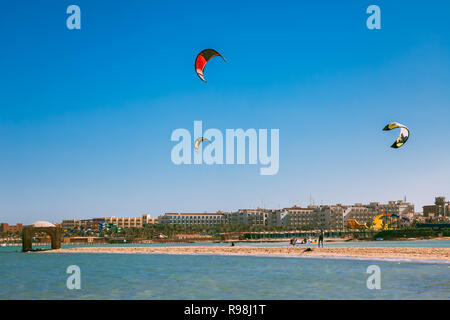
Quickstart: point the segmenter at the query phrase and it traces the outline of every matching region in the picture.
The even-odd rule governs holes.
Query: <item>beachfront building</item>
[[[429,205],[423,206],[423,215],[425,218],[429,218],[448,219],[450,216],[450,202],[446,202],[446,198],[444,197],[436,197],[435,200],[435,204],[433,205]]]
[[[224,214],[222,213],[166,213],[158,218],[158,223],[163,224],[173,224],[189,226],[194,225],[200,225],[211,226],[220,225],[225,223]]]
[[[236,212],[224,213],[224,217],[225,223],[237,225],[238,224],[245,224],[255,226],[255,225],[264,226],[269,224],[269,220],[274,221],[273,215],[275,212],[275,210],[271,210],[258,208],[256,209],[240,209]],[[268,218],[270,214],[270,219]],[[275,219],[276,222],[276,216]]]
[[[61,228],[64,230],[69,230],[82,229],[86,230],[89,229],[93,230],[97,229],[97,223],[93,221],[91,220],[93,219],[70,219],[68,220],[63,220],[61,224]]]
[[[303,208],[296,206],[292,207],[281,210],[286,213],[284,220],[287,225],[295,229],[314,229],[317,225],[317,216],[315,213],[315,208]]]
[[[345,224],[347,227],[347,220],[351,219],[355,220],[359,223],[362,224],[366,224],[371,223],[378,214],[383,213],[384,209],[378,210],[377,208],[370,205],[369,206],[365,206],[361,204],[356,204],[353,206],[349,207],[350,211],[345,215]]]
[[[233,212],[230,212],[224,213],[224,220],[225,224],[231,224],[235,225],[246,224],[247,222],[246,216],[243,212],[237,211]]]
[[[157,218],[152,218],[147,214],[137,217],[107,217],[84,220],[63,220],[62,229],[96,229],[99,223],[105,223],[114,224],[121,228],[142,228],[145,224],[163,223],[161,224],[199,225],[212,226],[224,224],[233,225],[266,226],[283,226],[290,227],[294,230],[342,230],[348,226],[347,220],[352,219],[363,224],[371,223],[378,214],[389,213],[405,217],[409,217],[414,214],[414,205],[403,201],[390,201],[386,204],[381,204],[375,201],[365,205],[358,203],[351,205],[311,205],[306,208],[296,206],[277,210],[260,208],[252,209],[240,209],[234,212],[198,213],[166,213]],[[442,211],[448,214],[450,210],[446,209]]]
[[[333,206],[323,205],[325,206],[308,206],[307,208],[303,208],[296,206],[284,209],[288,212],[287,217],[287,225],[295,229],[304,230],[341,230],[343,227],[343,215],[345,211],[345,208],[339,205]]]
[[[327,225],[327,222],[331,221],[329,213],[325,212],[321,206],[313,206],[306,208],[295,206],[290,208],[285,208],[277,210],[271,209],[264,209],[260,208],[254,209],[239,209],[238,211],[225,214],[225,222],[228,224],[244,224],[256,226],[288,226],[294,229],[318,229]],[[340,221],[342,221],[342,214],[340,217]]]
[[[159,219],[150,217],[150,215],[146,214],[141,215],[143,216],[137,217],[115,217],[115,216],[100,218],[94,218],[93,220],[103,219],[105,223],[114,224],[118,226],[120,228],[142,228],[144,225],[149,224],[154,224],[158,222],[158,220]]]
[[[319,211],[318,222],[318,229],[327,230],[331,230],[336,231],[344,229],[345,222],[343,218],[345,214],[348,209],[339,204],[340,205],[328,206],[322,206]]]
[[[287,210],[283,209],[281,210],[269,210],[268,215],[268,225],[281,226],[287,226],[289,221],[288,222],[289,213]]]
[[[264,209],[239,209],[239,214],[243,215],[245,223],[249,225],[256,226],[263,226],[268,225],[268,210]]]
[[[403,201],[391,201],[386,204],[381,204],[377,202],[366,204],[357,203],[353,205],[344,205],[340,204],[332,205],[308,206],[307,208],[303,208],[296,206],[279,210],[287,215],[282,220],[286,221],[285,225],[290,226],[294,229],[307,230],[342,230],[349,225],[346,220],[353,219],[363,224],[371,223],[378,214],[387,213],[396,214],[400,216],[408,217],[414,213],[414,205]]]
[[[17,232],[21,232],[23,228],[23,225],[20,223],[19,223],[15,225],[10,225],[7,223],[0,223],[0,232],[6,233],[7,232],[13,232],[11,233]]]
[[[103,223],[107,223],[114,224],[121,228],[142,228],[146,224],[152,224],[157,223],[157,218],[151,218],[149,214],[144,214],[139,217],[115,217],[115,216],[95,218],[91,219],[77,219],[63,220],[60,227],[64,230],[72,230],[76,229],[91,230],[97,230],[99,224]]]
[[[77,219],[71,219],[67,220],[63,220],[61,224],[61,228],[64,230],[69,230],[80,229],[81,227],[81,220]]]
[[[375,210],[380,214],[384,213],[388,213],[395,214],[400,216],[404,216],[410,213],[414,213],[414,205],[405,201],[401,200],[397,200],[399,201],[390,201],[386,204],[381,204],[377,202],[373,202],[369,203],[370,204],[365,207],[372,208]]]
[[[85,230],[97,230],[98,228],[98,223],[94,221],[91,220],[93,219],[82,219],[84,220],[80,220],[80,229]]]
[[[344,215],[345,225],[347,220],[353,219],[362,224],[370,224],[374,219],[377,215],[384,214],[392,214],[397,215],[403,217],[409,218],[414,215],[414,205],[405,201],[400,200],[398,201],[390,201],[386,204],[381,204],[377,202],[372,202],[366,205],[359,203],[346,207],[346,211]]]
[[[306,208],[296,206],[289,208],[282,209],[281,212],[286,214],[284,218],[280,220],[285,221],[285,225],[292,227],[293,229],[304,230],[317,230],[321,229],[326,230],[341,230],[343,226],[343,215],[345,211],[345,208],[339,205],[334,206],[322,205],[320,206],[309,206]]]

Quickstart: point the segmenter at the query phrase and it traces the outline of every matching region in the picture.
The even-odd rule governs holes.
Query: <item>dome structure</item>
[[[32,227],[55,227],[55,225],[49,222],[45,221],[37,221],[32,224]]]

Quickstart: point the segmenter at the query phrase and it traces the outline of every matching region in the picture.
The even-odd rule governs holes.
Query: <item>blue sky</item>
[[[9,2],[2,4],[0,15],[0,222],[14,223],[105,216],[137,216],[145,212],[153,216],[172,211],[202,212],[261,206],[277,208],[295,204],[308,205],[310,193],[316,203],[346,203],[396,200],[405,197],[416,205],[416,211],[439,195],[450,197],[450,71],[450,3],[445,1],[290,1],[284,4],[272,1],[81,1],[43,1],[36,2]],[[170,159],[172,130],[179,128],[193,129],[193,120],[202,120],[204,129],[275,128],[280,130],[280,170],[275,176],[259,176],[259,165],[175,166]],[[213,59],[206,67],[207,85],[197,78],[193,65],[196,54],[206,48],[215,48],[228,60]],[[391,121],[398,121],[411,128],[411,138],[403,148],[396,150],[390,148],[398,132],[382,132],[382,128]],[[82,18],[81,30],[67,30],[66,25],[66,7],[72,4],[80,5]],[[366,8],[373,3],[381,7],[381,30],[368,30]]]

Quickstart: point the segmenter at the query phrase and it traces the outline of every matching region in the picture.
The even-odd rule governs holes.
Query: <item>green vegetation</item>
[[[259,238],[256,236],[252,236],[248,233],[255,232],[281,232],[286,231],[291,232],[295,229],[301,231],[308,231],[309,229],[299,228],[284,226],[251,226],[244,224],[226,224],[213,226],[197,225],[188,226],[180,224],[148,224],[141,228],[113,228],[102,230],[72,230],[65,232],[65,236],[92,236],[112,238],[124,238],[128,240],[139,239],[154,239],[161,234],[171,238],[178,234],[194,234],[211,235],[219,238],[223,238],[223,234],[246,233],[245,238]],[[386,239],[425,238],[443,236],[450,237],[450,228],[445,228],[440,231],[434,230],[430,228],[413,228],[393,230],[385,230],[374,234],[370,232],[366,233],[354,233],[354,238],[365,238],[369,237]],[[0,238],[21,238],[21,232],[8,232],[0,233]],[[276,235],[271,236],[276,238]]]
[[[17,238],[21,236],[21,232],[15,231],[17,232],[13,232],[7,231],[9,232],[0,232],[0,238]]]
[[[391,230],[387,230],[381,231],[376,234],[375,234],[374,238],[392,239],[399,238],[419,238],[417,237],[424,238],[434,237],[438,236],[438,232],[434,231],[430,228],[409,228],[407,229]]]
[[[221,233],[250,232],[259,232],[268,231],[272,232],[281,231],[288,231],[292,229],[292,227],[280,226],[250,226],[245,224],[235,225],[228,225],[226,224],[213,226],[197,225],[188,226],[179,224],[171,225],[173,224],[148,224],[141,228],[131,228],[123,229],[121,236],[130,237],[152,239],[159,234],[164,234],[170,238],[177,234],[198,234],[217,235]]]
[[[442,231],[442,235],[445,237],[450,237],[450,228],[443,228]]]
[[[260,232],[269,232],[292,231],[293,227],[281,226],[250,226],[246,224],[225,224],[213,226],[201,225],[194,225],[188,226],[180,224],[148,224],[141,228],[109,228],[102,230],[79,230],[81,229],[69,230],[63,234],[66,236],[92,236],[114,238],[116,237],[130,239],[154,239],[161,234],[171,238],[178,234],[195,234],[210,235],[219,237],[224,233]]]

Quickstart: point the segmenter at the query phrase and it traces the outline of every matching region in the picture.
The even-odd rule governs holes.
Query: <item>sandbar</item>
[[[183,254],[190,255],[194,254],[201,255],[233,255],[256,256],[283,256],[316,257],[340,257],[363,258],[398,259],[427,260],[436,260],[445,261],[450,263],[450,248],[422,248],[400,247],[327,247],[321,248],[315,247],[311,247],[312,251],[308,251],[306,247],[249,247],[233,246],[226,247],[220,246],[194,246],[190,247],[184,246],[169,246],[167,247],[89,247],[67,248],[45,251],[48,253],[100,253],[123,254]]]

